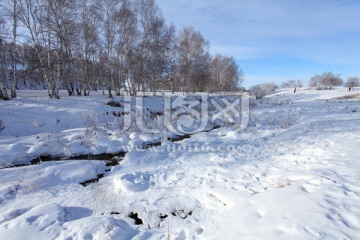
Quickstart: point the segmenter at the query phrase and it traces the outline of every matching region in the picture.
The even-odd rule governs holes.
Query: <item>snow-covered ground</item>
[[[130,128],[125,133],[119,130],[124,126],[120,119],[127,114],[124,109],[107,106],[108,98],[99,94],[88,97],[66,97],[56,100],[48,99],[45,91],[20,91],[18,99],[0,103],[0,227],[0,239],[341,239],[360,239],[360,99],[341,99],[346,95],[352,94],[341,88],[330,91],[303,90],[295,94],[290,90],[282,90],[252,105],[248,127],[240,132],[237,127],[228,126],[207,132],[201,132],[181,141],[162,141],[164,134],[139,133]],[[162,129],[155,119],[162,115],[157,107],[162,97],[148,97],[144,107],[149,115],[148,124],[157,129]],[[94,155],[106,153],[115,154],[122,152],[126,144],[128,152],[118,166],[94,159]],[[26,164],[35,159],[41,160],[48,155],[66,158],[61,161],[42,162],[37,165],[12,167],[19,164]],[[77,155],[89,155],[82,160],[69,160]],[[153,148],[141,147],[146,143],[157,143]],[[83,184],[88,180],[97,178],[98,182]]]

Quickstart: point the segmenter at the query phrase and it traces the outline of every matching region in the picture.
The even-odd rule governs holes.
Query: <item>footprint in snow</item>
[[[305,184],[301,186],[301,189],[305,192],[309,193],[313,193],[317,191],[317,187],[313,185],[307,184]]]
[[[41,216],[32,216],[26,219],[26,221],[31,225],[37,221],[40,217]]]
[[[132,173],[124,175],[120,178],[116,178],[114,182],[115,189],[126,192],[140,192],[145,191],[151,187],[154,186],[154,182],[152,180],[152,175],[150,174],[140,173],[136,172],[138,173]]]

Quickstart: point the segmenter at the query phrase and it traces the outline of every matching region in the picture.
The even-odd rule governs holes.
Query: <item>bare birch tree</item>
[[[52,98],[59,98],[59,83],[55,77],[53,52],[54,54],[54,34],[52,30],[51,15],[51,0],[42,1],[42,0],[18,0],[18,13],[19,19],[28,31],[26,36],[28,43],[32,45],[39,60],[41,66],[41,70],[47,87],[49,96]]]
[[[222,56],[221,54],[217,54],[212,60],[211,73],[211,84],[209,90],[214,92],[219,91],[237,91],[238,86],[242,83],[243,79],[242,77],[242,73],[240,70],[233,57]]]
[[[5,100],[9,100],[10,98],[7,91],[7,81],[9,76],[8,69],[8,51],[5,40],[6,33],[5,32],[5,19],[1,17],[0,18],[0,78],[0,99]]]
[[[210,61],[211,61],[209,53],[209,42],[203,38],[200,32],[196,31],[190,27],[185,27],[181,32],[179,38],[179,55],[180,59],[179,64],[179,72],[182,86],[186,92],[195,91],[207,91],[209,83],[210,73]]]
[[[134,60],[138,38],[137,19],[134,6],[130,0],[121,0],[121,6],[118,17],[118,22],[119,26],[118,31],[118,40],[116,43],[117,60],[117,64],[118,78],[115,84],[115,91],[117,95],[121,95],[121,89],[123,89],[131,95],[136,95],[136,80],[133,73],[134,71],[134,65],[136,64]]]
[[[79,21],[77,25],[78,33],[77,44],[77,48],[74,48],[77,54],[79,68],[75,69],[78,71],[79,79],[76,83],[75,89],[78,95],[84,94],[84,96],[89,95],[89,92],[92,87],[93,86],[97,85],[96,70],[97,53],[99,53],[99,29],[100,25],[99,22],[101,18],[100,13],[101,6],[99,1],[93,0],[82,0],[79,4]]]
[[[118,24],[117,24],[120,5],[120,2],[116,0],[103,0],[102,5],[103,3],[103,32],[102,30],[103,38],[103,48],[104,50],[102,60],[103,58],[105,69],[105,74],[104,78],[108,92],[108,97],[113,98],[112,91],[114,87],[114,82],[116,78],[115,66],[116,62],[116,42],[118,31]]]

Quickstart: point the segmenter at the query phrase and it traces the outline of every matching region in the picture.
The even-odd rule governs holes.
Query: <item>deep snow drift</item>
[[[251,108],[248,127],[242,131],[230,126],[198,133],[181,141],[162,141],[163,134],[142,134],[130,129],[125,133],[119,131],[121,125],[120,118],[126,114],[124,109],[107,106],[108,98],[96,94],[90,97],[64,97],[59,100],[48,99],[44,91],[20,91],[18,99],[0,103],[0,213],[0,239],[7,239],[353,239],[358,239],[360,230],[360,99],[341,99],[349,94],[344,88],[330,91],[305,90],[295,94],[290,91],[283,90],[256,103]],[[161,97],[149,97],[144,108],[149,109],[149,124],[156,125],[156,118],[161,115],[158,105]],[[128,152],[118,165],[108,161],[99,161],[94,155],[106,153],[115,155],[123,151],[126,145]],[[47,154],[67,159],[60,161],[42,162]],[[34,158],[41,162],[37,165],[13,167],[18,164],[27,164]],[[81,160],[70,160],[77,155],[88,155]],[[156,143],[152,148],[143,144]]]

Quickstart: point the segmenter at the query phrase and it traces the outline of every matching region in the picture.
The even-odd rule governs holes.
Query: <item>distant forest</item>
[[[190,26],[177,31],[173,25],[167,24],[155,0],[1,0],[0,12],[0,99],[16,98],[16,91],[19,87],[34,89],[40,85],[47,89],[51,98],[59,98],[59,89],[66,89],[69,95],[89,95],[91,91],[102,89],[110,97],[124,93],[134,96],[140,91],[153,92],[164,90],[174,92],[214,92],[238,90],[243,80],[243,74],[233,57],[217,54],[213,56],[209,52],[210,43],[197,31]]]

